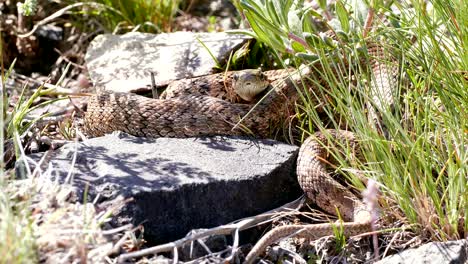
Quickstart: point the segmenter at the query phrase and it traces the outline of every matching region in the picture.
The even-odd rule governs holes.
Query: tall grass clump
[[[12,193],[7,192],[5,183],[3,182],[0,187],[0,239],[0,253],[2,257],[0,263],[36,263],[37,257],[37,253],[31,215],[27,202],[15,200]]]
[[[22,201],[17,199],[17,194],[10,192],[7,187],[9,178],[5,170],[6,166],[4,159],[5,136],[8,125],[5,121],[10,120],[6,116],[8,98],[6,94],[5,87],[6,78],[12,70],[5,71],[3,64],[2,51],[2,40],[0,36],[0,94],[1,92],[0,108],[2,111],[0,115],[0,207],[0,263],[37,263],[35,240],[33,233],[31,213],[29,207],[29,201]]]
[[[0,255],[1,253],[0,263],[37,263],[37,255],[36,240],[34,235],[33,220],[29,206],[30,204],[30,199],[22,200],[18,199],[19,194],[14,192],[8,188],[8,182],[4,180],[6,176],[3,170],[2,175],[2,180],[0,184]]]
[[[182,0],[98,0],[94,1],[87,1],[97,3],[101,5],[99,8],[93,8],[83,11],[89,14],[93,15],[101,21],[106,29],[116,32],[141,31],[154,33],[169,32],[173,30],[173,22]]]
[[[275,49],[280,57],[291,65],[308,64],[315,74],[304,78],[309,78],[314,87],[297,87],[302,99],[298,104],[297,118],[303,133],[303,138],[317,131],[326,133],[326,129],[344,129],[353,131],[359,140],[363,159],[352,164],[345,158],[347,151],[332,150],[338,160],[336,170],[347,175],[357,188],[363,188],[353,175],[356,171],[380,183],[382,211],[382,219],[391,225],[411,227],[416,234],[424,239],[442,241],[467,237],[468,223],[467,215],[468,183],[467,125],[468,93],[466,82],[468,60],[466,56],[467,21],[463,14],[464,1],[391,1],[387,3],[375,1],[338,1],[332,6],[326,6],[325,1],[319,1],[316,7],[303,1],[267,0],[243,0],[235,2],[254,31],[248,33]],[[394,87],[395,103],[381,110],[381,129],[368,120],[369,106],[378,106],[379,102],[368,94],[373,77],[368,66],[372,60],[367,52],[370,43],[379,43],[387,57],[379,62],[391,66],[398,65],[399,75],[398,85]],[[323,33],[332,30],[334,36]]]
[[[26,98],[27,86],[24,86],[15,103],[10,108],[10,97],[8,93],[12,94],[12,91],[6,92],[6,82],[10,75],[15,64],[15,60],[10,66],[9,69],[5,69],[3,64],[2,49],[2,40],[0,37],[0,107],[1,111],[0,116],[0,217],[0,263],[37,263],[37,251],[35,231],[36,224],[32,215],[31,208],[36,191],[37,186],[35,180],[30,171],[26,175],[28,179],[23,181],[16,179],[15,173],[11,168],[15,161],[15,159],[19,159],[25,152],[23,147],[28,133],[37,121],[41,120],[46,115],[30,118],[27,116],[34,110],[63,99],[61,98],[47,100],[38,104],[34,104],[37,99],[51,91],[43,90],[43,85]],[[59,82],[65,77],[65,72],[64,74]],[[69,65],[65,71],[67,72]],[[9,172],[6,168],[10,168]]]

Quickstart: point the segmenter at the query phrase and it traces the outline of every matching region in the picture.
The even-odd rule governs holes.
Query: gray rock
[[[91,43],[87,51],[85,58],[90,77],[93,83],[108,90],[119,92],[127,92],[147,89],[151,83],[150,72],[155,73],[156,86],[163,86],[174,80],[199,76],[212,73],[212,68],[217,65],[208,51],[200,42],[203,42],[218,61],[222,61],[228,57],[230,52],[244,44],[250,37],[239,35],[234,35],[220,32],[216,33],[203,33],[181,32],[153,34],[131,32],[123,35],[106,34],[97,36]]]
[[[236,137],[174,138],[165,138],[151,139],[134,137],[123,133],[116,133],[103,137],[90,139],[81,143],[65,145],[55,153],[51,159],[51,163],[63,181],[71,169],[74,179],[73,183],[83,191],[85,183],[89,183],[89,193],[92,199],[98,194],[106,201],[111,202],[118,197],[131,198],[135,200],[127,205],[119,212],[115,225],[121,225],[131,222],[135,224],[145,223],[145,238],[156,243],[166,242],[182,237],[195,228],[209,228],[272,209],[296,198],[302,193],[295,176],[295,166],[298,147],[271,140],[261,140]],[[76,152],[76,165],[71,168],[71,162]],[[41,155],[30,155],[37,161]],[[22,172],[19,166],[16,173]]]
[[[434,263],[441,264],[449,264],[468,263],[468,240],[457,240],[459,241],[439,242],[432,242],[415,249],[409,249],[397,254],[385,258],[375,263],[377,264],[395,264],[399,263],[424,264]]]

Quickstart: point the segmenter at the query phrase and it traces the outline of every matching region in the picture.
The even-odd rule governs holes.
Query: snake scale
[[[184,137],[218,135],[239,135],[250,133],[259,137],[266,137],[270,135],[270,126],[280,122],[283,114],[294,110],[294,104],[298,98],[298,88],[315,89],[317,83],[303,77],[315,75],[321,69],[319,65],[314,67],[305,67],[298,70],[278,70],[261,72],[230,72],[177,81],[170,85],[161,99],[152,99],[132,94],[101,92],[90,98],[84,120],[85,132],[91,136],[99,136],[118,130],[137,136],[152,137]],[[322,133],[317,132],[303,143],[300,149],[297,165],[298,180],[306,195],[327,213],[336,214],[336,207],[346,222],[342,224],[344,234],[348,236],[370,231],[370,213],[358,198],[328,174],[324,161],[328,156],[327,145],[333,144]],[[388,109],[394,102],[394,88],[397,82],[398,64],[394,58],[388,55],[380,45],[368,44],[367,49],[372,78],[370,84],[369,97],[374,100],[374,105],[368,105],[368,121],[377,123],[379,110]],[[324,224],[279,226],[271,230],[259,240],[247,256],[245,262],[252,264],[267,246],[286,236],[299,235],[315,238],[333,234],[332,224]],[[349,145],[358,153],[357,142],[352,132],[337,130],[330,130],[333,139]],[[270,90],[254,108],[246,102],[252,100],[255,94],[260,92],[268,86]],[[235,126],[242,119],[241,125]]]

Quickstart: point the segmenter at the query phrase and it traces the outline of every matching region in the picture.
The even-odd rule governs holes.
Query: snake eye
[[[250,82],[246,82],[245,85],[247,86],[251,86],[252,83]]]
[[[234,74],[233,77],[233,78],[236,82],[239,78],[238,74]]]

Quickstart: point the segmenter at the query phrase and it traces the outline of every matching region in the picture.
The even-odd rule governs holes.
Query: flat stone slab
[[[263,140],[235,137],[169,138],[160,138],[156,139],[140,138],[119,132],[103,137],[90,139],[80,143],[67,144],[53,154],[51,164],[58,173],[62,182],[71,170],[73,174],[73,184],[83,191],[85,183],[89,183],[89,193],[93,199],[98,193],[103,200],[110,201],[120,196],[127,198],[133,197],[134,201],[126,205],[118,215],[116,224],[120,225],[130,222],[136,224],[145,223],[145,238],[156,243],[171,241],[184,236],[192,229],[213,227],[272,209],[299,197],[302,193],[295,176],[295,170],[298,147],[271,140]],[[71,168],[72,159],[76,152],[75,168]],[[41,155],[30,155],[37,161]]]
[[[103,34],[98,36],[90,43],[85,58],[90,77],[95,85],[116,92],[125,92],[141,90],[146,90],[151,84],[150,72],[155,73],[156,86],[163,86],[174,80],[195,77],[213,73],[212,69],[217,65],[210,53],[219,61],[227,59],[230,53],[244,44],[250,37],[243,35],[234,35],[221,32],[213,33],[203,33],[181,32],[154,34],[133,32],[122,35]],[[206,48],[202,44],[206,45]]]
[[[468,241],[464,239],[463,240],[443,242],[432,242],[419,247],[420,248],[409,249],[397,254],[385,258],[375,263],[377,264],[406,264],[404,263],[419,264],[433,263],[442,264],[449,264],[468,263]]]

